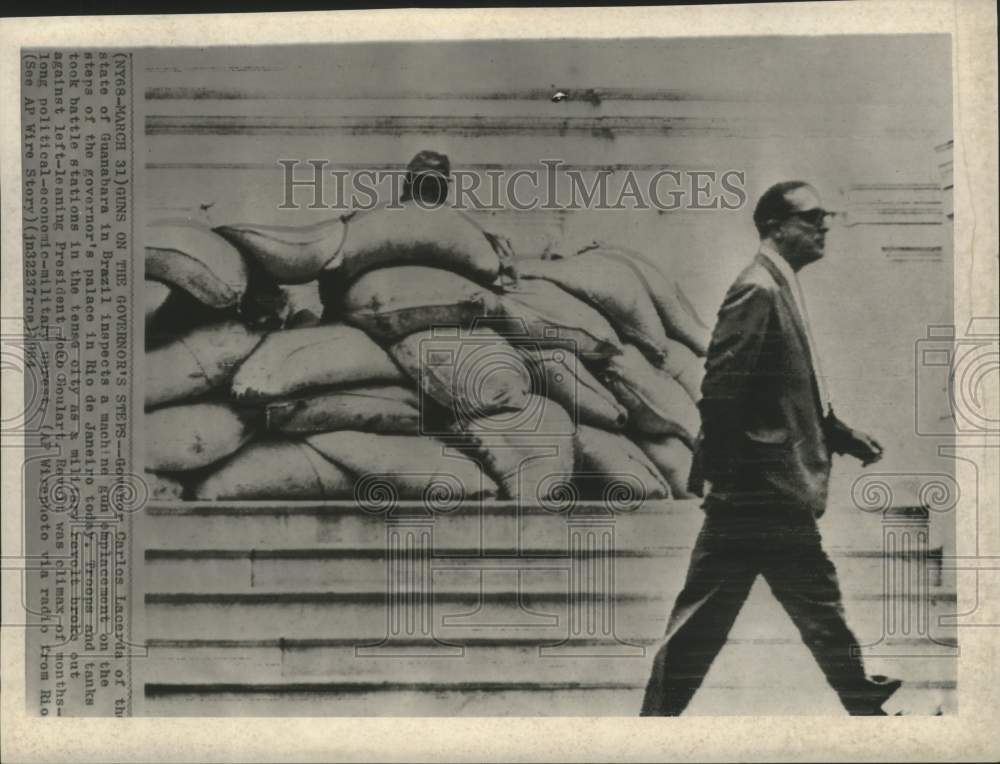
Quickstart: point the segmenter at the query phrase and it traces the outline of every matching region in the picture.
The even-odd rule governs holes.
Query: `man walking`
[[[710,483],[704,506],[706,516],[691,557],[687,578],[668,621],[666,644],[657,653],[643,703],[642,715],[679,715],[689,703],[721,648],[757,576],[762,575],[790,617],[847,711],[853,715],[882,715],[881,704],[900,686],[901,681],[866,676],[855,637],[845,621],[836,571],[822,547],[817,521],[825,510],[832,453],[851,454],[867,465],[881,458],[881,448],[875,440],[840,423],[829,407],[796,272],[824,256],[827,215],[814,188],[798,180],[776,184],[762,195],[753,214],[761,245],[752,263],[739,275],[724,299],[708,352],[701,407],[703,430],[692,473],[692,485],[701,496],[701,481]]]

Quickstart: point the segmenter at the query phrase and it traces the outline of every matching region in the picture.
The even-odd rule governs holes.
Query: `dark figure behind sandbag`
[[[421,265],[450,270],[482,285],[491,285],[502,275],[511,273],[512,249],[506,238],[486,231],[471,217],[446,205],[450,181],[450,161],[446,155],[431,151],[421,151],[409,163],[398,205],[365,212],[354,213],[345,218],[346,228],[343,244],[337,257],[321,271],[318,280],[320,298],[324,306],[324,320],[340,319],[344,294],[357,277],[368,271],[392,265]]]

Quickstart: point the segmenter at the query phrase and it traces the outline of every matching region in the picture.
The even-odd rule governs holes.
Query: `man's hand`
[[[883,454],[883,448],[879,442],[869,435],[851,428],[836,417],[831,408],[824,420],[824,430],[828,445],[833,452],[854,456],[862,462],[862,466],[867,466],[880,460]]]
[[[852,441],[846,451],[860,460],[864,468],[880,460],[883,454],[883,448],[880,443],[868,434],[858,431],[852,431],[851,434]]]

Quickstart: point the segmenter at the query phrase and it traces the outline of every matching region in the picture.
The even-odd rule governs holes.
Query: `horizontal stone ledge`
[[[367,592],[254,592],[230,593],[146,593],[144,600],[147,605],[279,605],[326,604],[375,604],[384,606],[390,593],[385,590],[375,590]],[[518,603],[522,601],[566,601],[572,596],[567,590],[544,592],[447,592],[433,593],[429,590],[409,589],[391,594],[397,600],[417,596],[443,603]],[[847,602],[903,602],[919,604],[957,603],[957,592],[942,591],[926,594],[893,594],[888,596],[883,592],[872,592],[844,595]],[[618,603],[662,601],[667,594],[637,594],[625,592],[614,592],[613,599]],[[606,592],[584,592],[572,594],[573,601],[604,601],[608,596]]]
[[[150,501],[144,509],[148,515],[202,515],[213,516],[236,515],[359,515],[377,520],[384,519],[388,510],[397,509],[401,511],[428,509],[426,503],[419,500],[399,500],[384,509],[364,506],[353,500],[304,501],[282,500],[249,500],[245,501]],[[439,519],[467,516],[477,512],[509,514],[519,511],[536,516],[550,516],[554,518],[576,518],[576,513],[592,512],[604,514],[612,511],[617,518],[644,514],[694,512],[701,516],[700,500],[684,499],[648,500],[635,508],[615,509],[598,500],[576,502],[571,510],[509,500],[491,500],[481,502],[468,502],[454,508],[433,511],[429,517]],[[584,514],[580,520],[592,517]]]
[[[729,113],[700,109],[687,115],[671,114],[615,114],[592,116],[583,113],[561,116],[525,113],[516,115],[471,113],[465,114],[417,115],[397,113],[313,114],[150,114],[145,117],[146,136],[175,135],[259,136],[333,135],[392,136],[428,134],[473,137],[488,137],[514,134],[532,136],[565,136],[576,135],[607,141],[626,136],[667,136],[751,139],[800,138],[804,128],[812,139],[835,138],[849,133],[849,120],[831,120],[807,111],[799,112],[807,124],[790,127],[786,114],[775,114],[773,109],[752,114],[740,109],[730,109]],[[854,138],[893,137],[900,139],[917,139],[930,136],[928,129],[913,121],[887,125],[872,123],[855,129]]]
[[[163,101],[179,100],[192,101],[218,100],[289,101],[351,102],[364,101],[498,101],[506,103],[513,101],[539,101],[548,105],[557,91],[563,96],[561,103],[582,103],[595,108],[606,101],[645,102],[687,102],[733,104],[745,108],[749,105],[760,104],[773,108],[778,105],[816,106],[815,102],[796,97],[777,101],[763,98],[758,92],[734,88],[702,87],[694,89],[614,86],[604,87],[550,87],[546,88],[512,87],[500,89],[431,90],[428,82],[421,91],[354,89],[341,83],[301,81],[282,87],[276,85],[278,74],[270,74],[269,84],[234,84],[232,71],[213,68],[226,77],[225,83],[192,86],[186,82],[171,81],[162,69],[147,68],[148,76],[163,78],[163,83],[145,87],[145,97],[150,100]],[[841,103],[847,106],[867,105],[882,106],[882,102],[874,103],[842,98],[838,101],[833,94],[824,93],[823,103]],[[940,104],[933,100],[934,93],[924,93],[928,100],[920,105],[929,108]],[[934,149],[941,152],[949,147],[942,143]],[[198,67],[198,76],[204,77],[205,69]]]
[[[366,638],[334,639],[325,638],[319,639],[147,639],[145,645],[149,650],[172,649],[251,649],[304,650],[339,649],[376,645],[385,640],[385,635],[372,635]],[[620,643],[604,639],[580,638],[546,640],[537,638],[482,636],[461,636],[447,639],[403,638],[397,637],[392,644],[416,649],[443,645],[450,646],[493,648],[511,647],[516,648],[552,646],[613,646]],[[880,645],[896,647],[933,647],[943,650],[957,648],[957,638],[925,637],[889,637]],[[801,639],[789,637],[766,637],[752,638],[730,637],[726,644],[743,645],[801,645]],[[629,637],[628,643],[646,646],[662,643],[663,638]]]
[[[144,558],[149,561],[164,560],[231,560],[235,559],[266,560],[382,560],[391,553],[383,546],[366,548],[347,548],[341,547],[298,549],[146,549]],[[487,551],[489,547],[482,549],[443,548],[433,550],[431,559],[436,562],[471,562],[479,560],[490,563],[545,561],[555,558],[580,557],[653,557],[690,552],[691,546],[683,546],[647,548],[584,549],[572,550],[568,548],[533,549],[529,546],[516,553],[512,552]],[[393,556],[403,556],[399,550],[393,550]]]
[[[390,593],[383,589],[364,592],[262,592],[227,593],[147,593],[144,601],[148,605],[275,605],[330,604],[376,604],[384,607]],[[440,602],[516,604],[524,600],[537,601],[565,600],[570,596],[566,590],[559,591],[520,593],[515,591],[491,592],[443,592],[431,594],[430,590],[425,591],[412,589],[392,593],[393,598],[398,600],[407,599],[416,596]],[[642,594],[616,593],[614,597],[615,602],[648,601],[658,601],[663,597]],[[600,592],[584,592],[573,595],[576,601],[601,601],[607,599],[607,594]]]
[[[144,550],[146,561],[167,560],[325,560],[383,559],[391,553],[383,546],[355,547],[216,549],[153,548]],[[528,544],[518,551],[493,551],[491,547],[475,548],[444,547],[432,550],[431,561],[445,563],[450,561],[465,562],[480,560],[491,563],[507,561],[514,563],[572,557],[649,557],[672,556],[691,552],[691,545],[668,545],[639,548],[623,545],[610,549],[533,548]],[[864,549],[832,547],[826,551],[834,558],[859,559],[925,560],[940,562],[942,551],[940,547],[923,552],[910,549],[887,552],[880,549]]]
[[[459,682],[451,683],[429,682],[304,682],[273,684],[233,683],[146,683],[143,690],[147,697],[174,695],[213,695],[217,694],[236,695],[340,695],[397,692],[417,692],[440,693],[555,692],[641,689],[644,685],[628,682]],[[911,689],[934,690],[953,690],[958,687],[955,680],[918,680],[907,683]],[[720,689],[741,689],[741,685],[721,685]]]

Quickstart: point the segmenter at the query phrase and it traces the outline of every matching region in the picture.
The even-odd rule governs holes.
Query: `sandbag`
[[[576,457],[575,480],[583,498],[605,499],[613,503],[634,507],[646,500],[667,498],[671,495],[670,488],[657,468],[636,444],[623,435],[606,431],[586,425],[580,425],[574,437],[574,444]]]
[[[247,289],[248,271],[242,256],[236,248],[208,227],[190,220],[160,220],[148,224],[145,231],[145,277],[182,289],[207,306],[218,309],[236,306]]]
[[[343,283],[348,283],[365,271],[390,265],[424,265],[451,270],[481,284],[491,284],[500,273],[501,259],[484,230],[468,216],[447,206],[427,210],[412,202],[399,209],[383,209],[359,213],[347,219],[345,239],[337,258],[325,267],[323,271],[334,274],[333,278]]]
[[[421,422],[420,403],[416,391],[411,388],[393,385],[338,389],[300,398],[269,403],[265,409],[266,429],[287,433],[319,433],[337,430],[358,430],[367,432],[419,434]]]
[[[698,315],[690,300],[676,280],[671,278],[664,268],[642,253],[623,247],[603,243],[589,252],[629,266],[644,285],[658,313],[667,336],[682,343],[699,356],[706,356],[711,335],[711,330]]]
[[[557,220],[552,220],[548,223],[532,220],[530,225],[519,225],[506,228],[504,233],[510,243],[511,249],[517,256],[532,257],[547,257],[556,247],[558,242],[561,238],[561,223]]]
[[[370,271],[353,283],[345,294],[343,305],[343,315],[346,322],[362,328],[372,336],[383,341],[391,342],[405,336],[431,327],[468,326],[478,319],[496,314],[499,309],[496,295],[462,276],[443,269],[420,266],[399,266]]]
[[[321,317],[324,312],[324,307],[320,301],[315,281],[306,284],[286,286],[283,288],[288,300],[289,315],[283,328],[288,329],[313,327],[322,324]]]
[[[522,355],[500,336],[487,327],[470,331],[449,333],[431,329],[409,335],[388,348],[389,354],[426,395],[457,417],[468,419],[486,415],[520,411],[526,405],[531,388],[531,377]]]
[[[556,284],[600,311],[611,323],[620,336],[636,345],[655,362],[661,362],[666,353],[666,336],[659,315],[642,282],[631,268],[618,262],[588,252],[570,258],[555,260],[518,260],[517,270],[521,280],[543,279]]]
[[[184,471],[205,467],[237,451],[253,434],[252,416],[224,404],[212,402],[170,406],[145,413],[144,432],[147,470]]]
[[[182,500],[184,493],[184,484],[174,476],[144,470],[144,480],[147,488],[149,501]]]
[[[499,486],[501,498],[519,500],[527,504],[545,503],[564,500],[572,491],[574,460],[573,434],[575,426],[566,411],[553,401],[532,395],[515,423],[503,414],[456,421],[452,430],[463,437],[463,444]]]
[[[199,395],[227,383],[241,362],[250,355],[262,339],[263,335],[249,330],[237,321],[228,321],[194,330],[168,344],[147,353],[145,357],[145,404],[147,408],[166,403],[179,401]]]
[[[274,331],[284,326],[292,312],[288,292],[274,278],[255,263],[249,263],[247,289],[240,301],[238,312],[241,320],[251,328],[263,331]]]
[[[571,350],[581,357],[590,360],[601,360],[621,352],[621,343],[614,329],[598,311],[552,282],[541,279],[524,279],[504,293],[499,301],[500,312],[514,322],[507,334],[513,340],[519,334],[524,334],[540,347],[561,347]]]
[[[170,294],[154,313],[146,322],[145,343],[147,351],[173,342],[197,329],[233,321],[240,320],[237,306],[225,308],[212,308],[200,302],[194,297],[183,290],[170,288]],[[149,284],[159,284],[150,280]]]
[[[306,311],[318,317],[323,314],[323,306],[319,296],[315,281],[304,284],[283,286],[288,299],[290,310],[292,315]]]
[[[406,378],[383,350],[361,330],[340,323],[275,332],[269,335],[242,365],[232,381],[232,393],[238,400],[263,400],[290,396],[298,392],[323,386],[384,382],[397,384]]]
[[[221,226],[213,230],[233,244],[243,255],[257,264],[281,284],[302,284],[316,279],[320,271],[338,255],[346,233],[346,227],[341,217],[307,226],[266,226],[243,223]]]
[[[388,435],[348,431],[340,431],[309,436],[306,442],[325,457],[356,476],[355,499],[361,503],[382,502],[390,499],[425,500],[432,506],[452,505],[464,499],[489,498],[496,496],[497,490],[495,483],[485,475],[477,464],[434,438],[405,435]]]
[[[149,334],[158,312],[166,302],[170,296],[172,291],[169,286],[155,281],[146,280],[144,288],[145,324],[146,333]]]
[[[701,385],[705,374],[704,361],[688,347],[680,342],[668,339],[667,353],[663,361],[659,364],[659,368],[668,373],[684,388],[695,402],[701,400]]]
[[[532,373],[532,392],[546,397],[559,403],[575,422],[594,426],[609,430],[620,430],[625,426],[628,416],[626,409],[615,399],[614,395],[597,380],[569,351],[556,349],[539,349],[519,346]]]
[[[622,355],[613,357],[600,377],[629,412],[628,428],[636,432],[655,435],[675,435],[691,445],[700,427],[700,418],[698,410],[692,398],[676,380],[666,372],[651,365],[635,347],[626,345]]]
[[[691,448],[680,439],[672,436],[638,438],[636,442],[642,450],[656,466],[667,481],[670,487],[672,495],[678,499],[693,498],[693,494],[688,491],[688,480],[691,470],[693,456]]]
[[[326,459],[309,446],[297,441],[264,441],[251,442],[225,462],[221,463],[212,473],[193,486],[192,491],[193,498],[203,500],[297,500],[350,499],[355,480],[340,467]]]
[[[320,315],[308,309],[302,309],[293,312],[289,317],[285,325],[285,329],[293,329],[308,328],[318,326],[322,323]]]

